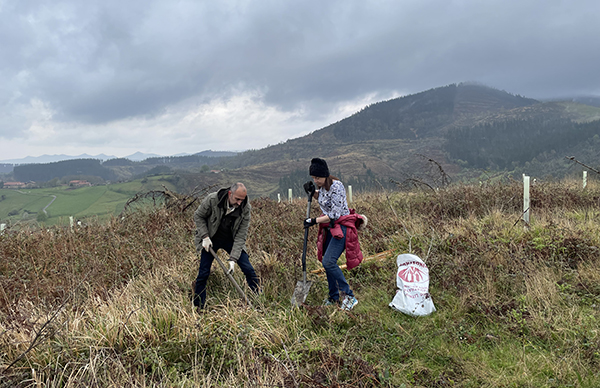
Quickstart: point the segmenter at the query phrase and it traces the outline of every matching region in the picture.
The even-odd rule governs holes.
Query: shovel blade
[[[297,307],[304,303],[308,295],[312,282],[310,281],[298,281],[295,288],[293,295],[291,299],[292,306],[296,306]]]

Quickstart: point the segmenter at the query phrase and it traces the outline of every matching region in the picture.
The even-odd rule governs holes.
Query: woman
[[[351,310],[358,302],[348,284],[342,271],[337,264],[339,258],[342,252],[346,249],[347,268],[350,269],[358,265],[362,260],[362,254],[360,250],[356,228],[366,222],[366,218],[355,213],[353,209],[348,208],[345,189],[341,181],[330,174],[326,161],[319,158],[312,158],[309,173],[318,189],[316,190],[310,181],[305,184],[305,189],[317,199],[322,212],[321,216],[314,218],[309,218],[304,221],[304,228],[319,224],[319,231],[317,243],[319,259],[322,263],[326,273],[329,290],[329,296],[325,301],[325,305],[339,304],[343,310]]]

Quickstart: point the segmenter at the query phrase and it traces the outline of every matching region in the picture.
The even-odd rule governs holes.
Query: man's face
[[[230,206],[237,207],[239,207],[245,199],[247,194],[246,190],[241,188],[239,188],[234,192],[233,193],[230,189],[229,192],[229,196],[228,194],[229,202]]]

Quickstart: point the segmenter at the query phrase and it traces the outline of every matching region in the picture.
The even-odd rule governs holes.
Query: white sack
[[[398,269],[396,274],[397,292],[389,306],[403,313],[414,316],[423,316],[428,315],[436,310],[429,292],[429,271],[426,264],[417,256],[412,254],[400,254],[397,258],[397,263]]]

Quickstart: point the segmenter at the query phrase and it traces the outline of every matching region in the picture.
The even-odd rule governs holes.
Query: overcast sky
[[[304,135],[349,116],[369,104],[454,83],[474,81],[515,94],[537,99],[579,95],[600,95],[600,0],[392,0],[388,1],[312,0],[293,1],[275,0],[237,1],[217,0],[0,0],[0,160],[47,154],[106,154],[121,157],[138,152],[170,155],[211,150],[233,150],[258,149]]]

